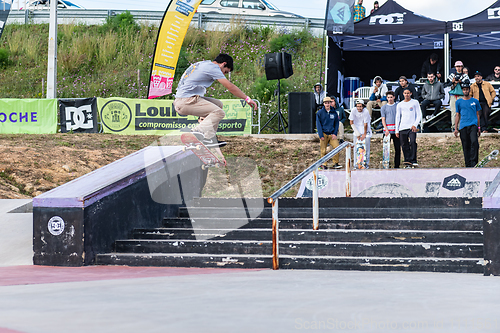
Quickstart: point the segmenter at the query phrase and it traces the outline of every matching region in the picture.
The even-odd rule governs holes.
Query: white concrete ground
[[[33,231],[32,213],[8,213],[11,211],[30,203],[30,199],[0,199],[0,266],[27,265],[32,265],[33,249],[32,245]]]

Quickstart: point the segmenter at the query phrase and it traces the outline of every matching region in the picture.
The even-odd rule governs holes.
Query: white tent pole
[[[58,1],[50,1],[49,33],[48,50],[48,61],[47,84],[47,98],[52,99],[57,98],[57,9]]]
[[[329,37],[327,33],[326,35],[325,44],[325,56],[326,54],[325,69],[324,71],[325,73],[324,85],[325,89],[323,90],[327,91],[328,84],[328,61],[329,57],[328,53],[329,49],[328,45],[329,41]],[[326,33],[326,32],[327,31],[323,32]]]
[[[449,76],[451,59],[451,54],[449,37],[449,33],[445,33],[444,36],[444,76],[445,74],[444,81]]]

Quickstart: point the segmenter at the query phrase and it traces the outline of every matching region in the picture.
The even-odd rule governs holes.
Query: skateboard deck
[[[390,135],[386,136],[384,133],[383,142],[383,159],[382,164],[384,169],[388,169],[389,168],[390,158],[390,140],[391,136]]]
[[[365,140],[361,140],[363,141],[357,141],[355,148],[355,154],[356,158],[355,165],[357,169],[366,169],[366,149]]]
[[[481,160],[475,167],[476,168],[483,167],[489,162],[494,159],[496,159],[499,153],[499,151],[497,150],[493,150],[490,154]]]
[[[404,164],[403,162],[404,168],[418,168],[418,166],[414,166],[412,163],[408,162],[404,162]]]
[[[183,133],[181,136],[181,140],[185,145],[183,151],[190,150],[203,162],[202,169],[206,169],[208,167],[217,167],[226,165],[226,162],[219,148],[212,148],[217,154],[215,154],[201,142],[191,133]],[[220,157],[216,156],[219,155]]]

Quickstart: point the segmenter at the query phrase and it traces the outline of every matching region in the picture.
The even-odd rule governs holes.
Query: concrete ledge
[[[201,161],[191,152],[183,152],[181,147],[148,147],[43,194],[33,199],[33,234],[34,264],[58,266],[77,266],[93,264],[96,254],[111,252],[115,239],[126,238],[133,228],[159,227],[164,217],[176,216],[178,208],[196,196],[200,196],[207,173],[201,170]]]

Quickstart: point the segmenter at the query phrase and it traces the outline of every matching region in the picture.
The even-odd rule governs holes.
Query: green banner
[[[57,119],[58,99],[0,99],[0,133],[7,134],[15,134],[19,133],[28,134],[47,134],[56,133],[58,123]]]
[[[97,98],[98,111],[104,128],[104,133],[110,133],[132,135],[138,134],[157,135],[178,135],[195,127],[198,122],[197,118],[193,116],[181,116],[174,111],[172,106],[173,100],[151,100],[119,98]],[[243,100],[226,99],[228,100],[222,100],[224,112],[226,113],[225,118],[219,123],[219,127],[217,133],[221,135],[236,135],[251,134],[251,126],[252,108]]]

